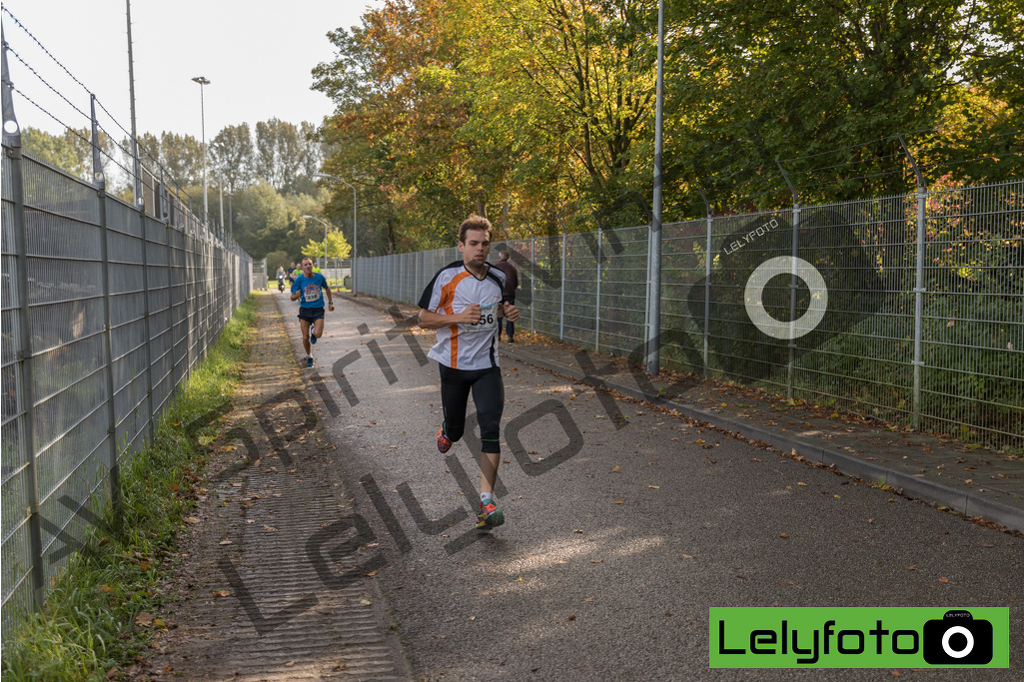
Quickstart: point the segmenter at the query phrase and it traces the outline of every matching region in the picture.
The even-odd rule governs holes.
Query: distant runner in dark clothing
[[[515,304],[516,292],[518,285],[518,274],[516,268],[509,260],[509,253],[503,250],[499,252],[499,262],[494,266],[505,274],[505,283],[502,294],[502,300],[513,305]],[[505,330],[509,343],[514,342],[514,323],[506,317],[505,322]],[[499,323],[498,332],[499,341],[501,336],[501,326]]]

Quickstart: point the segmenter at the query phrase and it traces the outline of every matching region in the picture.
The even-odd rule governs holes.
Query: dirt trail
[[[168,627],[143,677],[177,677],[192,680],[294,680],[298,679],[409,680],[408,668],[375,583],[352,518],[351,505],[335,465],[336,450],[322,436],[323,406],[306,384],[271,294],[258,296],[258,336],[254,341],[251,360],[214,444],[208,478],[181,544],[184,562],[176,574],[172,589],[176,595],[163,618]]]

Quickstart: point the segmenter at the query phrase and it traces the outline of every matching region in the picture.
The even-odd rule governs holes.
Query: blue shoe
[[[307,356],[306,362],[305,365],[307,367],[312,367],[313,365],[313,359],[311,356]]]
[[[311,332],[310,339],[310,343],[315,345],[316,344],[318,339],[315,335],[315,332]]]

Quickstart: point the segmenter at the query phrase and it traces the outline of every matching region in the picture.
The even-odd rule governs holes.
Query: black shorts
[[[323,306],[316,308],[306,308],[300,306],[299,310],[298,319],[312,323],[319,319],[323,319],[325,314],[325,310]]]

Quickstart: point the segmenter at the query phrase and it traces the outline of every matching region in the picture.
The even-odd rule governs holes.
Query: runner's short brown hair
[[[466,237],[466,233],[470,230],[486,231],[490,240],[492,226],[487,218],[474,214],[462,222],[459,228],[459,242],[464,244]]]

